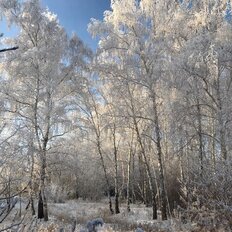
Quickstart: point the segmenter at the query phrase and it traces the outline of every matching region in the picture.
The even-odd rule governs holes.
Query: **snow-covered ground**
[[[107,202],[98,202],[100,203],[80,201],[69,201],[63,204],[50,204],[49,207],[50,216],[55,223],[60,223],[61,221],[64,225],[69,226],[75,219],[77,223],[77,227],[76,231],[80,231],[80,230],[85,228],[88,221],[98,218],[102,218],[104,222],[104,226],[98,228],[98,231],[134,231],[138,228],[141,228],[145,231],[158,231],[162,232],[171,231],[193,231],[194,225],[187,224],[183,225],[174,220],[163,221],[159,220],[156,221],[152,220],[152,209],[148,208],[143,205],[131,205],[131,212],[128,213],[126,209],[126,205],[121,205],[120,210],[120,214],[115,215],[111,215],[108,206]]]
[[[148,208],[143,205],[131,205],[131,212],[128,213],[126,209],[126,205],[120,205],[120,214],[115,215],[111,215],[108,206],[107,202],[88,202],[80,200],[76,201],[72,200],[65,203],[49,203],[49,221],[45,223],[43,220],[37,220],[35,216],[32,220],[29,211],[26,215],[20,226],[16,226],[7,231],[19,231],[30,232],[34,231],[45,232],[61,232],[63,231],[72,232],[75,226],[75,232],[88,232],[86,226],[88,222],[98,218],[102,219],[105,225],[97,227],[97,231],[102,232],[136,231],[137,228],[141,228],[145,232],[182,232],[192,232],[209,231],[199,227],[195,224],[191,223],[182,224],[178,219],[170,219],[166,221],[156,220],[157,221],[152,220],[152,209]],[[19,205],[17,205],[9,218],[0,225],[0,230],[13,223],[17,223],[21,219],[16,215],[19,211]],[[22,207],[22,216],[25,212],[25,205],[23,202]],[[214,230],[217,231],[223,232],[226,230]]]

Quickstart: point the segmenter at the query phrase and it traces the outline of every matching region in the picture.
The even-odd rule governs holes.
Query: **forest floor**
[[[177,219],[170,219],[166,221],[156,220],[152,220],[152,209],[143,205],[131,205],[131,212],[128,213],[126,209],[126,205],[122,204],[120,208],[120,214],[115,215],[111,215],[108,208],[107,202],[88,202],[80,200],[76,201],[72,200],[64,203],[49,203],[49,221],[45,222],[42,220],[38,220],[35,218],[31,219],[29,216],[29,212],[20,225],[19,227],[15,221],[19,221],[16,215],[19,210],[19,203],[15,208],[10,217],[0,225],[0,231],[4,231],[3,228],[7,228],[7,225],[15,224],[17,225],[5,231],[42,232],[72,232],[75,224],[75,232],[89,232],[86,228],[87,222],[100,217],[104,222],[103,226],[98,227],[97,231],[102,232],[111,232],[128,231],[134,232],[137,228],[141,228],[145,232],[187,232],[212,231],[203,228],[199,228],[197,224],[189,222],[184,224]],[[25,212],[25,204],[22,204],[22,216]],[[215,231],[222,232],[227,230],[215,230]]]
[[[84,230],[87,222],[97,218],[102,218],[104,222],[104,226],[97,231],[109,232],[118,231],[135,231],[137,227],[142,228],[145,232],[154,231],[161,231],[159,232],[173,231],[174,227],[177,227],[177,223],[171,220],[165,221],[158,220],[156,221],[152,220],[152,209],[143,205],[131,205],[131,212],[128,213],[125,205],[122,204],[120,208],[120,214],[115,215],[111,215],[108,206],[107,202],[99,202],[99,203],[79,201],[70,201],[64,204],[50,204],[50,214],[54,219],[64,223],[68,225],[72,221],[76,220],[77,224],[77,231]],[[184,228],[175,228],[175,231],[189,231],[190,227],[193,228],[193,225],[186,224]]]

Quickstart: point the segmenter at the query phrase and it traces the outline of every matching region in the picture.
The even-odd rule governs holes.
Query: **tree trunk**
[[[215,122],[213,117],[214,115],[213,113],[215,112],[210,113],[212,114],[212,118],[211,120],[210,127],[212,128],[211,131],[211,135],[213,139],[212,138],[211,147],[211,157],[212,169],[212,173],[215,174],[216,170],[216,143],[215,139],[216,137],[215,126]]]
[[[225,138],[226,138],[225,124],[223,112],[223,103],[221,93],[221,88],[220,77],[219,70],[217,74],[216,91],[217,96],[218,112],[218,117],[219,129],[219,133],[220,139],[219,137],[220,142],[221,154],[223,160],[226,161],[227,159],[227,151]]]
[[[48,221],[48,214],[47,201],[45,191],[45,187],[46,169],[46,154],[44,151],[42,155],[41,153],[41,163],[40,180],[40,187],[39,195],[38,208],[38,218],[44,218],[45,221]]]
[[[12,203],[11,196],[11,178],[9,175],[8,179],[8,183],[7,187],[8,185],[7,199],[7,204],[8,206],[7,211],[9,212],[11,208],[11,201]]]
[[[140,179],[139,177],[139,183],[138,183],[140,191],[140,194],[144,204],[146,204],[146,199],[145,199],[146,197],[144,193],[145,186],[144,185],[144,177],[145,179],[144,172],[144,164],[142,159],[142,155],[139,153],[141,153],[139,150],[138,155],[138,161],[139,175]]]
[[[127,174],[128,177],[127,182],[127,211],[129,212],[131,211],[130,206],[131,201],[133,203],[134,203],[133,198],[134,198],[133,193],[134,195],[133,187],[132,188],[131,185],[131,180],[133,181],[131,174],[131,170],[134,174],[134,153],[133,149],[134,135],[134,131],[132,131],[132,134],[131,139],[129,152],[128,157]],[[133,186],[133,182],[132,181],[132,186]],[[133,170],[130,169],[132,168]]]
[[[48,221],[48,214],[47,201],[45,193],[45,187],[44,183],[41,183],[39,195],[38,208],[38,218],[44,218],[44,221]],[[41,182],[43,182],[42,180]]]
[[[109,180],[108,178],[105,164],[102,152],[101,147],[100,139],[98,135],[96,133],[97,139],[97,144],[98,152],[100,156],[101,162],[103,169],[106,182],[108,190],[108,195],[107,193],[109,202],[109,207],[111,214],[114,214],[114,211],[112,207],[112,202],[110,194],[110,185]]]
[[[42,146],[42,150],[40,154],[41,163],[40,176],[40,193],[42,202],[41,207],[43,206],[43,211],[44,221],[48,221],[48,211],[46,194],[45,189],[46,172],[47,164],[46,156],[47,154],[47,145],[49,137],[50,123],[50,119],[49,114],[46,119],[47,119],[47,126],[46,133],[44,137]]]
[[[136,133],[137,135],[137,139],[140,146],[141,150],[144,160],[145,165],[148,178],[149,185],[152,195],[152,200],[153,216],[153,220],[156,220],[157,218],[157,211],[156,198],[156,194],[153,182],[152,180],[153,180],[149,165],[147,161],[147,159],[144,147],[142,141],[139,131],[137,122],[135,117],[133,117],[134,124]]]
[[[157,152],[158,158],[159,174],[160,184],[160,188],[161,206],[161,210],[162,220],[167,220],[167,203],[165,187],[164,180],[164,174],[162,158],[161,138],[159,119],[155,93],[153,93],[152,96],[153,107],[154,113],[154,123],[156,139]]]
[[[115,182],[115,213],[118,214],[120,213],[119,206],[119,194],[118,173],[118,147],[116,143],[116,127],[114,122],[113,129],[113,135],[114,157],[115,173],[115,178],[114,176]]]
[[[130,165],[132,165],[131,169],[132,167],[131,174],[131,194],[132,192],[131,199],[131,200],[134,205],[136,198],[136,196],[134,188],[135,180],[134,174],[135,170],[135,156],[133,152],[132,154],[132,164]]]
[[[201,114],[201,110],[199,102],[199,99],[197,99],[197,117],[198,125],[198,129],[197,134],[198,132],[199,146],[199,152],[200,168],[200,176],[202,180],[203,171],[204,167],[203,166],[203,146],[202,129],[202,125]]]
[[[32,215],[35,215],[34,199],[33,196],[34,191],[33,188],[33,183],[34,165],[35,164],[34,155],[33,143],[32,141],[29,145],[28,152],[29,154],[27,155],[31,156],[31,171],[30,176],[29,191],[29,195],[31,210]]]
[[[131,145],[128,157],[128,161],[127,172],[128,173],[127,176],[128,176],[127,183],[127,211],[130,212],[130,193],[131,177],[131,166],[132,150],[132,145]]]
[[[128,91],[130,95],[131,101],[131,109],[133,118],[133,122],[135,131],[137,138],[138,143],[140,147],[144,160],[146,168],[147,175],[148,177],[149,187],[151,191],[152,195],[152,200],[153,216],[153,220],[157,219],[157,212],[156,197],[156,193],[154,185],[152,180],[152,176],[149,165],[147,161],[146,153],[144,148],[143,144],[139,130],[138,125],[136,118],[136,116],[133,102],[133,98],[130,90],[128,86]]]
[[[41,140],[39,135],[38,114],[38,106],[40,90],[40,83],[39,74],[37,78],[36,89],[36,96],[34,106],[34,128],[37,141],[40,153],[39,152],[40,160],[40,177],[39,190],[38,211],[38,218],[40,219],[44,218],[45,221],[48,221],[47,200],[46,202],[45,192],[45,188],[46,168],[46,149],[49,135],[50,123],[50,115],[49,117],[50,112],[49,105],[48,108],[48,115],[46,115],[46,119],[47,125],[45,136],[43,139],[43,143],[41,145]],[[50,95],[48,95],[48,102],[50,102]]]
[[[44,212],[44,221],[48,221],[48,209],[46,196],[45,192],[45,188],[44,191],[42,193],[43,200]]]
[[[35,209],[33,196],[31,194],[30,198],[31,212],[34,217],[35,214]]]
[[[38,207],[38,219],[40,219],[44,218],[44,212],[43,207],[44,209],[43,204],[42,194],[40,190],[39,194]]]

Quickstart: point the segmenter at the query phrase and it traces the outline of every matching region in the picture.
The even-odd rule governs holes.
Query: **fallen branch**
[[[0,53],[3,52],[9,51],[16,50],[20,47],[16,46],[11,48],[0,49]]]

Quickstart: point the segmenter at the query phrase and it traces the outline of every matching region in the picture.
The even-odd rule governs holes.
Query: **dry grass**
[[[53,223],[49,224],[51,225],[43,225],[39,226],[38,231],[39,232],[57,232],[59,228],[59,226],[57,224]]]
[[[193,222],[182,223],[180,219],[174,219],[166,221],[157,220],[155,221],[151,220],[152,216],[152,210],[141,205],[131,205],[131,212],[128,213],[125,206],[121,205],[120,209],[122,213],[115,215],[111,215],[107,203],[101,202],[97,203],[78,201],[70,201],[64,204],[49,204],[49,222],[45,222],[42,220],[36,220],[36,217],[32,220],[28,217],[22,226],[25,228],[23,232],[32,232],[31,228],[34,227],[33,231],[44,232],[57,232],[61,231],[68,232],[72,231],[72,226],[76,221],[76,228],[75,232],[80,232],[80,230],[85,228],[87,222],[97,218],[102,218],[104,222],[104,226],[99,228],[98,232],[134,232],[138,227],[142,228],[146,232],[151,232],[155,231],[160,232],[228,232],[232,229],[221,226],[216,228],[203,226],[199,223],[191,223]]]
[[[135,205],[131,207],[131,212],[127,212],[125,207],[121,206],[121,213],[117,215],[111,215],[111,214],[106,204],[101,203],[97,203],[77,202],[71,201],[66,204],[50,204],[50,213],[58,220],[64,223],[69,224],[75,219],[79,225],[85,226],[87,222],[93,219],[98,218],[102,218],[106,225],[99,231],[134,231],[138,227],[142,228],[146,232],[156,231],[161,232],[168,232],[170,226],[168,221],[164,222],[157,222],[151,221],[152,215],[151,209],[140,206]]]

